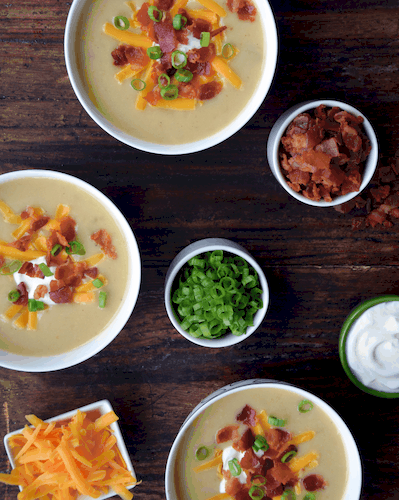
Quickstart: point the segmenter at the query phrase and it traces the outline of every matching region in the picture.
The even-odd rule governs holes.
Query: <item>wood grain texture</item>
[[[351,231],[351,217],[329,209],[314,209],[293,200],[276,182],[266,162],[266,142],[272,126],[281,113],[294,104],[314,98],[326,97],[344,100],[359,108],[370,119],[379,137],[381,162],[385,163],[398,152],[399,139],[399,9],[397,0],[271,0],[279,31],[279,60],[271,90],[255,116],[233,137],[207,151],[180,157],[160,157],[127,147],[100,130],[79,104],[67,77],[63,51],[63,35],[70,2],[58,0],[27,1],[0,4],[0,173],[29,168],[53,169],[74,175],[92,184],[113,200],[126,216],[139,242],[143,269],[142,285],[137,305],[125,328],[109,346],[86,362],[59,372],[39,374],[20,373],[0,368],[0,428],[3,434],[24,425],[24,415],[33,412],[44,419],[101,399],[109,399],[120,418],[122,432],[139,478],[143,481],[134,494],[138,500],[164,500],[164,472],[169,449],[186,415],[209,393],[234,381],[259,377],[290,382],[313,392],[331,404],[349,425],[358,444],[364,467],[364,482],[361,500],[399,500],[399,417],[394,400],[377,399],[359,392],[348,380],[338,358],[338,339],[341,326],[349,311],[362,300],[385,293],[398,293],[399,259],[398,225],[389,231],[382,229]],[[215,236],[229,238],[247,247],[265,272],[270,288],[270,306],[263,324],[248,340],[228,349],[205,349],[188,342],[175,331],[167,317],[163,300],[165,274],[172,259],[184,246],[198,239]],[[0,497],[9,500],[16,499],[17,488],[0,486]],[[0,471],[10,470],[4,448],[0,446]]]

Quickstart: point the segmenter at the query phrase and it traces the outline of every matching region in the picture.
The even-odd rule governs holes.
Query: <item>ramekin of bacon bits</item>
[[[285,190],[297,200],[312,206],[327,207],[345,203],[358,195],[369,183],[377,167],[378,155],[378,143],[376,135],[370,122],[361,112],[352,106],[340,101],[326,99],[305,102],[295,105],[287,111],[277,120],[270,133],[267,145],[267,159],[273,174]]]

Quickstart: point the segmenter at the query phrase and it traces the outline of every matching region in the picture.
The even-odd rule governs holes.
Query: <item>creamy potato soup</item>
[[[242,88],[235,88],[224,76],[217,74],[217,79],[222,85],[222,89],[218,95],[208,100],[198,101],[194,110],[162,109],[147,103],[144,110],[136,109],[136,102],[139,92],[132,88],[131,83],[135,77],[129,77],[119,84],[115,76],[124,66],[115,66],[111,53],[122,43],[103,32],[104,24],[113,22],[115,16],[121,16],[132,20],[132,10],[128,2],[111,0],[97,0],[93,2],[88,1],[78,24],[78,34],[76,42],[76,54],[79,69],[90,97],[97,108],[108,120],[123,131],[139,139],[160,144],[182,144],[203,139],[218,132],[234,119],[245,107],[258,85],[265,62],[264,36],[259,11],[254,21],[240,20],[237,14],[230,11],[227,6],[225,0],[218,2],[228,14],[220,19],[220,26],[228,26],[221,35],[223,39],[219,44],[219,51],[226,43],[236,48],[234,56],[228,59],[220,57],[242,81]],[[200,40],[190,39],[189,45],[179,44],[178,49],[186,53],[191,48],[200,46]],[[189,11],[206,10],[203,6],[190,0],[184,8]],[[133,0],[138,11],[142,5],[144,0]],[[140,33],[140,29],[130,26],[128,31]],[[167,84],[166,80],[161,80],[161,86]],[[225,50],[230,57],[228,45]],[[136,77],[144,80],[143,74]],[[169,75],[173,79],[173,68]],[[173,103],[172,99],[162,102]]]
[[[289,498],[304,499],[306,494],[316,495],[317,500],[342,500],[347,480],[347,458],[341,437],[334,423],[316,404],[312,405],[294,392],[275,388],[258,388],[254,387],[226,396],[203,411],[190,427],[177,452],[175,475],[177,500],[207,500],[220,494],[219,500],[228,499],[254,498],[275,499],[285,494]],[[288,496],[289,489],[296,495]]]
[[[101,203],[86,192],[71,183],[54,179],[40,177],[15,179],[0,185],[1,212],[0,217],[0,256],[2,267],[0,278],[0,349],[23,355],[38,356],[54,355],[69,351],[87,342],[101,333],[118,312],[124,296],[127,283],[128,257],[125,239],[120,229],[112,217]],[[19,305],[26,291],[29,295],[24,305]],[[90,237],[96,234],[96,242]],[[14,215],[21,220],[13,220]],[[21,263],[20,269],[13,273]],[[69,249],[65,246],[69,240]],[[19,260],[20,264],[11,263]],[[53,251],[49,253],[49,245]],[[25,288],[21,287],[23,281]]]

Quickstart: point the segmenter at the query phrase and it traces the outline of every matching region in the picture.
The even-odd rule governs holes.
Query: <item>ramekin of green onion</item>
[[[207,238],[190,244],[179,253],[172,262],[167,273],[165,285],[165,304],[168,316],[176,330],[187,339],[196,344],[216,348],[229,346],[243,341],[259,327],[265,316],[269,301],[269,292],[266,278],[261,268],[245,248],[231,240],[220,238]]]

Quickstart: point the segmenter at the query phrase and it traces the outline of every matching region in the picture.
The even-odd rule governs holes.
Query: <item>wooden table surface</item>
[[[350,215],[341,214],[333,209],[317,209],[295,201],[280,186],[271,173],[266,158],[266,142],[272,126],[281,113],[294,104],[314,98],[334,98],[355,105],[371,120],[379,139],[381,164],[386,164],[398,151],[399,117],[398,111],[399,89],[399,4],[397,0],[270,0],[279,30],[279,56],[275,79],[262,106],[246,126],[233,137],[207,151],[180,157],[162,157],[129,148],[105,133],[88,116],[76,98],[66,74],[62,39],[70,2],[54,0],[7,2],[0,3],[0,114],[0,172],[22,169],[50,169],[72,174],[94,185],[114,201],[126,216],[138,240],[142,259],[142,283],[137,305],[125,328],[109,346],[85,363],[53,373],[23,373],[0,368],[0,428],[3,434],[24,426],[24,415],[34,412],[44,419],[104,398],[109,399],[120,418],[122,431],[139,479],[144,482],[134,491],[136,500],[165,499],[164,474],[168,452],[184,418],[205,396],[228,383],[251,378],[269,378],[291,383],[312,392],[330,403],[349,425],[360,448],[364,469],[362,500],[399,499],[399,420],[395,400],[386,400],[362,393],[346,377],[338,357],[338,340],[341,326],[348,312],[362,300],[382,294],[397,293],[399,247],[396,229],[370,228],[352,232]],[[166,314],[163,298],[165,274],[172,259],[187,244],[205,237],[225,237],[241,244],[252,253],[266,274],[272,299],[263,325],[247,340],[227,349],[207,349],[190,343],[175,331]],[[0,497],[10,500],[16,498],[17,488],[0,485]],[[4,447],[0,448],[0,471],[10,470]]]

